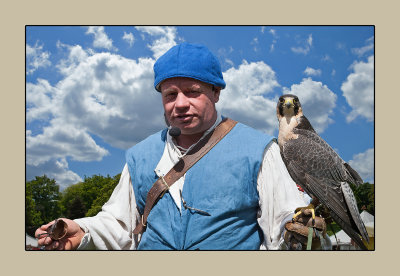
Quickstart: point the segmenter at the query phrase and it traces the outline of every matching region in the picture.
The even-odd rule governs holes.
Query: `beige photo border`
[[[34,1],[5,1],[0,3],[1,37],[1,127],[1,170],[2,174],[1,219],[1,270],[4,275],[146,275],[291,275],[348,275],[352,273],[360,275],[379,275],[394,271],[398,258],[396,251],[398,220],[395,213],[399,194],[399,184],[393,173],[400,170],[394,166],[399,162],[396,156],[399,152],[397,144],[398,125],[396,120],[398,96],[394,94],[398,80],[399,45],[398,14],[399,7],[392,1],[324,1],[318,0],[306,1],[238,1],[159,1],[110,1],[76,0],[62,1],[38,0]],[[375,25],[376,60],[375,99],[375,149],[376,214],[376,250],[371,252],[212,252],[62,252],[25,251],[24,205],[25,178],[25,25]]]

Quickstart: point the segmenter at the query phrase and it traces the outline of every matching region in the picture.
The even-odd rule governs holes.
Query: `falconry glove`
[[[302,210],[301,214],[296,217],[291,221],[287,222],[285,225],[284,241],[288,250],[304,250],[308,249],[315,250],[320,250],[325,247],[324,243],[326,235],[326,224],[324,219],[317,216],[313,222],[311,211],[308,209],[304,209],[306,210]],[[309,246],[307,249],[307,244]]]

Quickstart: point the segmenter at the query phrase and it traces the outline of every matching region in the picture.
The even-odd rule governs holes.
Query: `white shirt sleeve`
[[[297,207],[302,207],[307,205],[302,198],[296,185],[290,176],[281,157],[279,147],[276,142],[271,142],[265,151],[262,165],[259,172],[257,186],[259,197],[259,201],[260,207],[258,217],[258,222],[264,234],[264,242],[259,249],[278,250],[282,241],[281,236],[285,223],[292,218],[294,211]]]
[[[77,250],[91,250],[95,249],[102,250],[123,250],[136,249],[138,242],[138,237],[132,233],[140,217],[136,207],[135,196],[133,190],[127,165],[125,164],[120,180],[107,203],[103,205],[102,210],[96,216],[77,219],[75,220],[86,233]]]

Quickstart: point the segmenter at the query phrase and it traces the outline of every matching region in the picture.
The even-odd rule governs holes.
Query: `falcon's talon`
[[[299,208],[298,209],[297,207],[296,212],[293,216],[292,219],[292,221],[294,221],[296,217],[300,215],[302,213],[301,209],[300,211],[297,211]]]
[[[312,215],[312,225],[314,228],[315,224],[315,209],[313,205],[311,203],[309,206],[311,205],[313,207],[311,208],[310,208]]]

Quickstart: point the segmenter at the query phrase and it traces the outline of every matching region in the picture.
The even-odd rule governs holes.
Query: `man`
[[[173,47],[154,64],[155,79],[154,86],[161,94],[166,120],[170,127],[178,127],[182,133],[174,138],[165,130],[150,136],[127,151],[125,165],[118,185],[100,213],[94,217],[73,220],[64,219],[68,226],[67,237],[57,242],[44,235],[39,239],[39,245],[45,245],[47,249],[77,249],[126,250],[134,249],[157,250],[222,250],[231,249],[236,250],[279,249],[283,243],[282,233],[286,222],[291,220],[295,208],[306,204],[300,197],[296,186],[290,177],[282,161],[277,144],[271,137],[239,123],[216,145],[178,180],[155,205],[148,216],[147,225],[143,224],[142,217],[148,191],[157,178],[165,176],[172,167],[204,137],[218,126],[223,119],[216,109],[215,105],[225,84],[217,58],[204,46],[185,43]],[[141,223],[147,227],[141,235],[132,234],[135,227]],[[51,223],[36,230],[36,236],[44,233]]]

